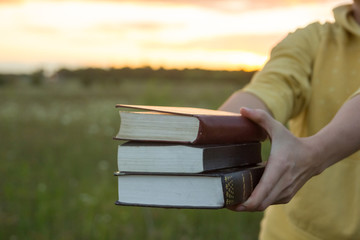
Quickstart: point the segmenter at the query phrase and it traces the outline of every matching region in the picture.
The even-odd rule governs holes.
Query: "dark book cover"
[[[261,153],[261,142],[251,142],[236,144],[227,144],[193,145],[166,143],[130,141],[118,146],[118,171],[141,172],[178,172],[197,173],[205,171],[234,167],[238,167],[257,164],[262,162]]]

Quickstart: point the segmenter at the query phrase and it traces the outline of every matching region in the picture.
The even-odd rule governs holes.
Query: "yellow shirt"
[[[289,122],[289,128],[297,136],[302,137],[314,135],[330,121],[345,101],[355,94],[360,93],[360,25],[356,23],[351,14],[351,6],[345,5],[334,9],[335,23],[314,23],[303,29],[299,29],[289,35],[272,50],[270,59],[263,69],[255,75],[252,81],[244,90],[253,93],[263,100],[271,111],[276,119],[284,123]],[[260,239],[267,240],[330,239],[360,239],[360,151],[326,169],[323,173],[310,179],[300,190],[288,204],[271,206],[266,210],[261,226]]]

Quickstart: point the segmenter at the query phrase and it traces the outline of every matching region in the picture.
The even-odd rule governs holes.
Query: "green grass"
[[[0,239],[184,239],[255,239],[258,233],[262,213],[236,213],[225,209],[219,210],[189,210],[124,207],[114,206],[117,196],[117,182],[113,174],[116,169],[116,160],[117,142],[111,139],[118,132],[119,120],[118,112],[113,106],[118,103],[189,106],[196,107],[217,108],[235,90],[243,84],[227,83],[212,84],[196,83],[173,83],[169,81],[150,80],[146,81],[128,81],[115,86],[82,88],[76,85],[64,85],[58,84],[41,86],[37,88],[26,86],[0,88]]]

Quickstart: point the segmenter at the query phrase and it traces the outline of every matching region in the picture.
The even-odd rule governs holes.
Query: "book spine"
[[[267,136],[265,130],[258,125],[244,117],[238,116],[219,116],[215,118],[211,116],[197,116],[200,122],[200,124],[197,138],[192,144],[217,144],[215,143],[230,144],[248,142],[257,142],[265,140]]]
[[[216,169],[220,169],[226,167],[238,167],[243,166],[260,163],[262,162],[261,151],[261,142],[246,142],[248,143],[236,144],[232,145],[232,144],[226,145],[228,146],[223,145],[220,147],[204,148],[203,155],[203,167],[204,171]]]
[[[247,200],[258,183],[259,182],[264,170],[264,167],[260,167],[246,171],[246,170],[240,172],[232,173],[227,174],[222,177],[222,181],[225,207],[233,205],[241,204]]]

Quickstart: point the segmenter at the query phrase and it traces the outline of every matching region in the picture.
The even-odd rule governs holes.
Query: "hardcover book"
[[[261,156],[261,143],[257,142],[223,145],[191,145],[145,142],[134,142],[130,141],[118,146],[118,167],[119,171],[134,172],[160,172],[197,173],[211,170],[243,166],[260,163],[262,161]]]
[[[118,196],[117,205],[154,207],[171,208],[197,208],[214,209],[221,208],[242,203],[248,198],[259,181],[263,173],[264,169],[263,164],[245,168],[235,168],[213,171],[197,174],[154,174],[138,173],[116,172],[115,174],[118,178]]]
[[[173,142],[197,144],[230,144],[248,142],[256,142],[265,140],[267,136],[266,132],[259,126],[240,114],[222,111],[198,108],[176,107],[147,106],[141,105],[127,105],[117,104],[116,108],[122,108],[142,110],[147,111],[120,111],[120,130],[114,139],[145,141],[152,141]]]

